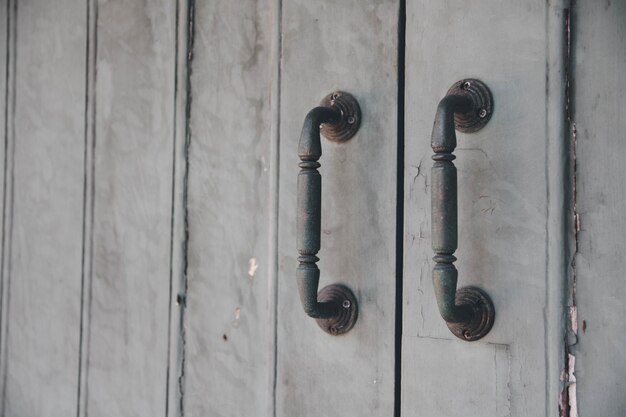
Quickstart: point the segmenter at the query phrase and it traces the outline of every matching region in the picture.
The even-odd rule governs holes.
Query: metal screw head
[[[347,123],[350,124],[354,124],[356,120],[354,116],[349,116],[347,119]]]
[[[462,85],[462,89],[467,90],[470,88],[471,84],[469,81],[465,81]]]
[[[348,301],[347,299],[342,302],[342,307],[347,309],[351,307],[351,303],[349,299]]]
[[[480,118],[485,118],[487,115],[487,110],[485,109],[480,109],[478,114]]]

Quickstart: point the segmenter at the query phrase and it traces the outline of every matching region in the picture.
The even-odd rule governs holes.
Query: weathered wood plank
[[[580,416],[626,416],[626,402],[624,380],[626,373],[626,333],[624,329],[626,290],[624,279],[626,243],[623,232],[626,222],[623,209],[626,196],[626,184],[623,180],[623,171],[626,164],[626,41],[626,3],[622,1],[592,2],[576,2],[572,24],[573,121],[576,127],[575,151],[577,168],[576,177],[576,207],[579,217],[578,243],[575,258],[576,291],[575,297],[578,313],[578,341],[571,349],[576,358],[575,374],[577,388],[578,412]]]
[[[398,1],[366,1],[314,2],[298,0],[284,3],[282,25],[282,72],[281,96],[279,229],[278,332],[277,417],[321,415],[391,416],[394,411],[394,361],[396,250],[397,89]],[[320,288],[331,283],[345,283],[356,293],[360,309],[358,323],[348,334],[336,337],[326,334],[303,312],[296,285],[296,180],[298,172],[298,141],[305,115],[327,94],[337,89],[350,92],[359,100],[363,113],[363,122],[357,135],[345,144],[335,144],[323,139],[323,155],[320,161],[323,181],[322,200],[322,240],[319,265],[321,270]]]
[[[93,242],[94,238],[93,229],[94,180],[95,168],[94,162],[95,142],[95,90],[96,74],[97,0],[86,0],[86,48],[85,53],[86,57],[85,96],[85,132],[83,169],[84,173],[84,207],[83,224],[82,275],[80,329],[79,366],[77,391],[78,395],[77,416],[85,416],[88,397],[89,352],[90,332],[90,316],[91,308],[93,257]]]
[[[67,1],[56,2],[32,1],[20,3],[17,7],[15,69],[15,93],[14,128],[9,139],[15,145],[11,177],[13,222],[10,227],[9,272],[7,291],[8,307],[8,325],[6,345],[6,392],[3,414],[49,416],[76,414],[77,394],[80,302],[82,259],[84,124],[85,82],[85,5]]]
[[[466,2],[409,0],[407,4],[405,198],[402,415],[440,415],[444,405],[448,415],[465,415],[470,404],[484,416],[551,416],[557,413],[562,345],[562,291],[564,279],[563,172],[565,165],[563,154],[563,7],[541,1],[517,2],[488,1],[472,4]],[[463,349],[467,366],[463,366],[453,352],[463,348],[448,330],[438,311],[431,281],[432,262],[430,208],[431,131],[437,104],[454,82],[467,77],[479,78],[489,86],[494,96],[495,110],[492,119],[484,129],[472,135],[458,134],[459,145],[456,151],[459,189],[459,247],[458,252],[459,286],[478,285],[491,295],[496,307],[495,325],[487,337]],[[413,364],[428,359],[418,352],[451,356],[447,362],[433,356],[440,366],[436,368]],[[457,386],[459,378],[472,388],[451,393],[447,388]],[[494,344],[508,348],[505,362]],[[447,389],[431,389],[433,379]],[[433,349],[433,339],[441,339],[436,353]],[[473,404],[481,399],[485,404]]]
[[[6,335],[8,320],[8,289],[9,268],[8,255],[10,251],[10,240],[11,236],[10,229],[11,220],[10,215],[10,192],[12,188],[7,181],[10,177],[9,173],[12,172],[12,164],[13,134],[9,135],[13,125],[8,122],[14,120],[13,116],[14,70],[12,66],[15,62],[14,56],[15,50],[15,8],[12,1],[7,1],[5,5],[0,8],[0,79],[2,103],[0,113],[2,139],[0,147],[0,160],[2,164],[0,185],[2,193],[1,207],[2,219],[0,225],[2,232],[0,255],[1,262],[0,269],[0,404],[4,407],[7,360],[7,350]],[[9,113],[12,117],[6,117]]]
[[[187,245],[186,238],[187,234],[186,225],[187,220],[186,199],[188,164],[188,150],[187,141],[189,132],[188,125],[188,113],[192,99],[188,92],[188,86],[192,56],[190,52],[193,39],[193,23],[194,3],[183,0],[177,0],[176,49],[176,70],[174,106],[174,135],[173,160],[172,206],[171,279],[171,291],[169,332],[169,360],[166,416],[181,416],[184,412],[184,405],[181,400],[184,393],[184,343],[183,326],[185,303],[177,300],[184,297],[187,285],[185,276]]]
[[[275,303],[273,290],[276,277],[273,270],[276,254],[271,243],[275,236],[270,192],[278,167],[272,164],[272,147],[276,139],[272,134],[275,105],[272,91],[278,67],[274,32],[279,28],[274,0],[248,0],[235,2],[225,1],[196,2],[191,87],[192,103],[190,125],[188,204],[189,243],[188,250],[188,287],[184,325],[186,338],[185,355],[184,407],[186,414],[216,416],[273,415],[274,325],[271,312]]]
[[[174,129],[174,107],[176,28],[176,5],[169,1],[136,2],[116,0],[97,2],[97,60],[96,101],[93,268],[86,414],[90,416],[157,416],[166,414],[168,352],[170,290],[172,191]]]

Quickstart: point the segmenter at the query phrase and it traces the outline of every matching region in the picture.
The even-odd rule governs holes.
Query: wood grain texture
[[[582,417],[599,416],[626,416],[625,382],[626,364],[624,360],[626,337],[624,322],[626,293],[624,279],[626,242],[622,234],[626,219],[623,208],[626,197],[626,184],[623,179],[623,170],[626,163],[626,42],[626,3],[622,1],[598,1],[594,2],[576,2],[572,24],[573,58],[573,121],[576,126],[576,204],[579,215],[578,250],[575,255],[576,277],[576,302],[578,310],[578,343],[572,348],[576,359],[575,375],[578,394],[578,415]]]
[[[14,132],[13,181],[12,232],[9,251],[8,326],[6,345],[6,396],[4,400],[4,415],[70,416],[76,412],[77,394],[80,302],[82,255],[85,60],[85,7],[68,1],[57,2],[31,1],[18,4],[16,27]]]
[[[185,275],[187,249],[186,234],[187,236],[186,224],[187,220],[186,203],[188,165],[188,114],[191,98],[188,92],[188,86],[191,56],[190,51],[193,37],[190,31],[193,21],[190,15],[193,11],[193,4],[184,0],[177,0],[176,71],[174,106],[174,145],[172,158],[173,162],[172,207],[171,278],[171,290],[169,332],[169,360],[166,416],[181,416],[184,412],[182,398],[184,391],[183,369],[185,360],[183,326],[185,302],[178,302],[179,296],[184,296],[187,283]]]
[[[442,339],[419,337],[407,337],[405,343],[406,352],[420,359],[404,362],[403,375],[408,379],[403,382],[407,385],[420,385],[421,391],[419,403],[414,404],[414,414],[432,417],[449,416],[511,416],[509,383],[510,355],[507,346],[489,343],[469,343],[459,340]],[[442,369],[455,369],[454,373],[442,371]],[[466,375],[471,375],[471,383],[467,380]],[[463,402],[463,408],[459,410],[459,402]]]
[[[563,31],[562,6],[536,1],[519,3],[488,1],[479,4],[409,0],[407,4],[405,196],[402,415],[439,416],[444,403],[449,416],[466,415],[468,404],[484,399],[486,403],[476,408],[484,416],[553,416],[557,411],[562,331],[562,291],[564,278],[563,233],[563,185],[559,182],[564,168],[562,78]],[[487,126],[475,134],[458,134],[457,158],[459,199],[459,247],[458,252],[459,286],[478,285],[492,297],[496,311],[495,326],[485,338],[466,346],[465,367],[452,357],[447,361],[438,361],[440,367],[415,374],[413,362],[425,360],[419,352],[429,351],[422,344],[432,345],[431,339],[454,339],[438,312],[431,279],[430,173],[432,152],[429,140],[437,104],[452,84],[462,78],[478,78],[488,85],[494,97],[494,114]],[[490,382],[450,395],[448,391],[430,389],[432,379],[453,386],[462,378],[468,386],[474,384],[486,377]],[[508,364],[496,364],[497,355],[485,354],[492,343],[507,347]],[[509,390],[494,390],[492,375],[500,375],[504,366]],[[452,355],[448,348],[439,353]]]
[[[157,416],[166,414],[168,352],[168,317],[170,300],[171,235],[174,122],[174,106],[176,31],[176,5],[169,1],[137,2],[117,0],[97,2],[97,74],[95,94],[96,98],[93,267],[86,416]]]
[[[279,264],[277,320],[278,324],[277,417],[326,415],[391,416],[394,409],[395,260],[397,137],[397,44],[399,1],[365,1],[313,2],[297,0],[284,3],[282,25],[282,70],[280,143]],[[305,115],[327,94],[338,89],[352,93],[360,103],[363,115],[359,133],[345,144],[335,144],[323,139],[320,171],[322,176],[322,238],[319,267],[321,271],[320,288],[331,283],[344,283],[353,290],[359,302],[359,320],[348,334],[336,337],[326,334],[303,311],[296,287],[296,180],[298,172],[298,141]]]
[[[224,416],[273,415],[274,331],[272,311],[275,301],[273,290],[276,278],[274,268],[276,253],[272,244],[276,231],[272,221],[272,184],[279,168],[272,163],[272,149],[276,140],[272,127],[276,106],[273,93],[277,70],[275,34],[279,27],[274,0],[250,0],[233,2],[225,1],[196,2],[193,56],[191,78],[191,98],[188,197],[189,248],[188,253],[188,286],[184,326],[185,338],[184,410],[189,415]]]
[[[2,134],[2,145],[0,145],[0,151],[2,166],[0,173],[2,180],[0,184],[2,188],[2,242],[0,254],[1,258],[0,273],[0,403],[4,408],[6,389],[5,391],[7,364],[7,346],[8,312],[9,262],[11,231],[11,197],[12,183],[7,181],[11,176],[13,161],[13,137],[14,92],[15,36],[15,9],[13,1],[7,1],[5,5],[0,8],[0,74],[2,89],[2,105],[0,113]]]

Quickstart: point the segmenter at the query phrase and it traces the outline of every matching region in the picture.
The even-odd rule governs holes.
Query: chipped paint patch
[[[250,278],[250,279],[254,278],[256,272],[258,268],[258,265],[255,258],[250,258],[249,262],[248,263],[249,268],[248,269],[248,274]]]
[[[576,378],[575,373],[576,358],[572,352],[578,340],[578,317],[576,296],[577,282],[576,257],[578,252],[578,240],[581,227],[581,217],[577,209],[577,157],[576,153],[577,141],[577,129],[571,105],[572,95],[572,76],[571,72],[572,58],[571,50],[572,42],[571,34],[572,18],[572,9],[564,9],[564,35],[566,40],[565,69],[565,116],[569,129],[569,178],[571,190],[570,210],[571,218],[569,235],[570,239],[569,258],[569,267],[567,327],[564,337],[564,365],[561,374],[562,387],[559,398],[559,417],[578,417],[577,406]],[[573,7],[576,2],[571,2],[569,7]]]
[[[559,417],[578,417],[577,408],[577,397],[576,384],[575,367],[576,359],[574,355],[568,352],[566,368],[561,373],[560,379],[565,384],[559,398]]]
[[[570,324],[572,332],[576,335],[578,334],[578,323],[577,312],[577,308],[575,305],[569,307],[569,312]]]
[[[576,359],[574,355],[568,353],[568,365],[566,378],[567,400],[567,408],[566,408],[569,412],[566,417],[578,417],[577,408],[577,398],[576,385],[575,368]]]

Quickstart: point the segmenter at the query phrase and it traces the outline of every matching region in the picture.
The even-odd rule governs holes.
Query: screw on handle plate
[[[297,183],[297,248],[299,255],[298,260],[299,264],[296,270],[297,284],[304,311],[311,317],[315,318],[322,329],[333,336],[348,332],[355,325],[358,315],[358,303],[353,293],[348,287],[338,284],[329,285],[318,292],[320,271],[317,265],[321,241],[321,176],[317,168],[321,166],[318,161],[322,155],[320,136],[320,130],[329,139],[339,142],[343,142],[353,137],[360,125],[361,113],[357,102],[350,94],[343,92],[333,92],[322,101],[322,106],[312,109],[305,118],[299,144],[300,170]]]
[[[455,130],[470,133],[480,130],[489,120],[493,111],[493,100],[489,89],[481,81],[473,79],[465,79],[454,84],[443,99],[439,103],[432,132],[431,145],[435,154],[431,157],[435,161],[431,170],[432,235],[432,248],[435,253],[432,277],[436,298],[440,313],[453,334],[463,340],[472,341],[482,338],[491,330],[495,317],[495,309],[489,296],[478,287],[465,287],[457,290],[458,272],[453,263],[457,260],[454,254],[458,246],[457,172],[453,162],[456,157],[453,153],[457,143]]]

